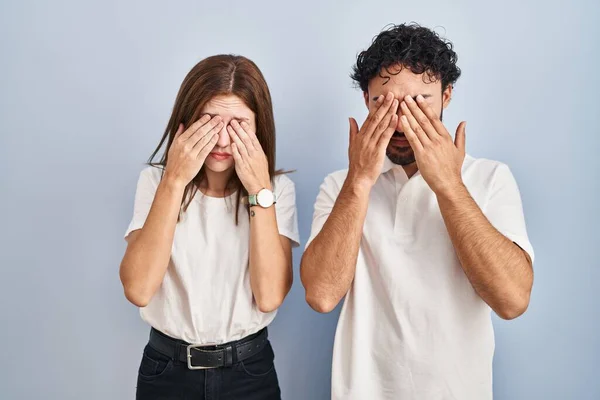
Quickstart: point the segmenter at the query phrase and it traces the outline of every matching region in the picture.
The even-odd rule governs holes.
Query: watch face
[[[258,193],[257,198],[257,202],[260,206],[265,208],[270,207],[272,204],[273,206],[274,198],[273,192],[267,189],[263,189]]]

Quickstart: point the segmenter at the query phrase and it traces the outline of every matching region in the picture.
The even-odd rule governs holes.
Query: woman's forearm
[[[156,291],[160,287],[169,263],[175,230],[185,187],[170,179],[165,175],[158,186],[155,197],[147,218],[142,229],[132,232],[128,238],[128,246],[120,267],[120,276],[127,299],[138,307],[146,306]]]
[[[274,207],[264,209],[260,207],[251,207],[250,212],[250,247],[249,254],[250,278],[253,295],[261,312],[270,312],[276,310],[282,303],[290,289],[293,279],[292,268],[291,241],[279,234]]]

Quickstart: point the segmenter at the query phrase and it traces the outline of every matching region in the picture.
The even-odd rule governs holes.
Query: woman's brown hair
[[[243,56],[231,55],[215,55],[202,60],[187,74],[178,93],[170,119],[160,142],[148,161],[149,165],[165,168],[167,164],[169,150],[180,122],[186,130],[196,121],[202,117],[201,111],[210,100],[219,95],[234,95],[240,98],[254,112],[256,120],[256,134],[268,161],[269,175],[271,179],[281,171],[275,171],[275,128],[271,96],[263,75],[255,63]],[[182,202],[182,212],[186,211],[201,183],[206,175],[203,166],[197,175],[186,187]],[[235,172],[227,186],[237,191],[236,202],[236,224],[238,220],[238,213],[241,197],[249,195]],[[167,144],[164,153],[159,162],[152,162],[166,141]]]

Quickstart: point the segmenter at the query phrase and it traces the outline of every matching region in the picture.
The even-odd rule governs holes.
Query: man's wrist
[[[374,184],[369,178],[365,177],[355,174],[349,172],[344,185],[350,192],[359,197],[368,197],[372,188]]]
[[[450,183],[438,188],[434,192],[438,200],[447,201],[453,202],[458,200],[469,194],[468,190],[462,181],[462,180]]]

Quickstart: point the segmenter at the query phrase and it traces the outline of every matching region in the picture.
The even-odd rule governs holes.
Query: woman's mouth
[[[232,155],[228,153],[218,152],[212,152],[211,151],[210,156],[218,161],[223,161],[229,159],[231,156]]]

